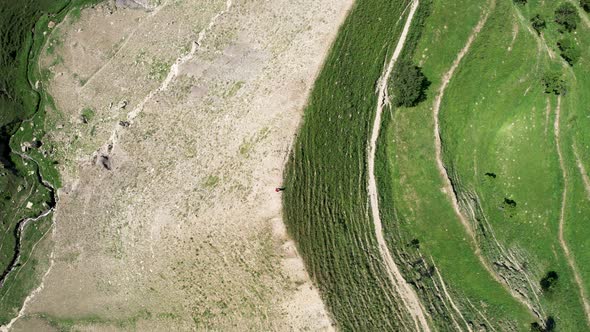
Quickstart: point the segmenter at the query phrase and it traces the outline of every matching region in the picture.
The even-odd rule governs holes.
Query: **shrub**
[[[545,89],[545,93],[553,94],[558,95],[564,95],[566,92],[566,83],[562,76],[559,72],[555,72],[551,71],[546,73],[545,74],[542,79]]]
[[[411,61],[401,61],[394,70],[391,80],[391,92],[393,96],[393,102],[396,107],[403,106],[408,107],[412,107],[416,105],[421,101],[425,99],[425,92],[430,83],[426,78],[419,67],[415,66]]]
[[[546,22],[544,18],[543,18],[538,14],[531,18],[531,24],[535,31],[539,34],[546,28]]]
[[[519,5],[523,5],[527,4],[527,1],[529,0],[513,0],[514,2],[515,3]]]
[[[559,278],[557,273],[554,271],[549,271],[546,275],[546,276],[541,279],[540,284],[541,287],[543,291],[548,291],[553,290]]]
[[[555,21],[563,27],[566,31],[570,32],[576,29],[577,25],[580,20],[576,7],[570,3],[566,2],[561,4],[555,11]]]
[[[561,56],[572,66],[578,61],[581,55],[581,52],[578,47],[575,41],[570,37],[566,37],[558,41],[558,46],[561,52]]]
[[[83,123],[87,123],[91,121],[95,114],[94,110],[92,108],[86,107],[81,112],[81,118],[83,122]]]
[[[545,327],[541,326],[540,324],[536,322],[531,324],[531,331],[534,332],[550,332],[555,331],[556,326],[556,322],[554,318],[550,315],[545,321]]]
[[[580,0],[580,5],[583,9],[584,11],[589,12],[590,12],[590,0]]]

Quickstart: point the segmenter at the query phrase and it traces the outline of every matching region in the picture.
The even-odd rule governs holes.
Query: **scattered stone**
[[[48,24],[48,28],[51,29],[55,27],[56,23],[54,21],[50,21]]]
[[[98,159],[98,164],[107,170],[112,170],[112,167],[111,160],[108,156],[104,155],[101,155]]]
[[[33,207],[33,203],[29,201],[28,203],[27,201],[26,207],[27,209],[31,209]]]
[[[26,152],[30,150],[32,146],[30,142],[23,142],[21,145],[21,150],[22,152]]]
[[[127,107],[128,102],[127,100],[123,100],[119,102],[117,106],[119,110],[120,109],[125,109],[126,105]]]

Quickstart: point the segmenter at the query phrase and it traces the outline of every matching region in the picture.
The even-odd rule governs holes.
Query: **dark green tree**
[[[562,77],[560,73],[556,71],[550,71],[545,73],[542,79],[543,84],[545,88],[545,93],[559,95],[564,95],[567,89],[566,82]]]
[[[558,46],[561,52],[561,56],[572,66],[578,61],[581,55],[581,52],[576,43],[574,39],[570,37],[565,37],[558,41]]]
[[[555,21],[563,27],[566,31],[570,32],[576,29],[577,25],[580,21],[580,18],[577,11],[576,7],[569,2],[565,2],[558,6],[555,12]]]
[[[412,107],[416,105],[421,101],[425,99],[425,92],[430,83],[421,71],[421,69],[409,61],[401,61],[394,69],[390,84],[391,89],[390,92],[393,96],[393,102],[396,107],[403,106],[408,107]]]
[[[580,0],[580,5],[583,9],[584,11],[589,12],[590,12],[590,0]]]
[[[546,325],[544,327],[540,324],[537,322],[532,323],[531,326],[531,332],[551,332],[555,331],[556,326],[556,322],[554,318],[550,315],[545,321],[544,325]]]
[[[539,34],[546,28],[546,23],[545,19],[538,14],[531,18],[531,24],[535,31]]]
[[[541,287],[543,291],[548,292],[546,291],[551,291],[555,286],[559,278],[557,273],[554,271],[549,271],[546,275],[546,276],[541,279],[540,284]]]

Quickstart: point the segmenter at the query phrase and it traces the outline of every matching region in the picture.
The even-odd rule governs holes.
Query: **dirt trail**
[[[572,145],[572,146],[576,160],[577,166],[583,179],[585,190],[589,201],[590,199],[590,179],[587,174],[586,170],[579,156],[576,145]]]
[[[439,270],[434,263],[434,261],[431,256],[431,259],[432,263],[435,268],[435,271],[445,297],[454,311],[458,314],[461,319],[461,320],[469,332],[473,331],[471,327],[466,320],[448,292],[445,283],[440,274]],[[455,320],[451,312],[451,317],[455,323],[459,331],[463,330]]]
[[[466,43],[457,56],[450,68],[444,75],[433,106],[435,149],[435,155],[437,167],[444,182],[444,190],[449,197],[451,201],[454,212],[471,238],[475,246],[475,253],[482,264],[494,279],[501,284],[508,290],[513,297],[528,308],[532,313],[536,315],[536,311],[528,301],[509,287],[501,280],[481,254],[478,246],[474,231],[468,219],[463,213],[459,205],[457,196],[455,192],[449,176],[442,159],[442,145],[439,120],[439,114],[442,101],[446,89],[455,72],[481,30],[484,26],[490,14],[495,7],[495,0],[491,0],[489,8],[485,10],[476,26],[475,26]]]
[[[484,13],[468,38],[467,42],[458,54],[451,67],[444,75],[442,79],[442,83],[434,102],[433,111],[434,121],[435,150],[437,167],[444,182],[444,188],[451,200],[454,211],[471,238],[476,241],[474,232],[469,222],[460,209],[457,197],[455,193],[446,169],[442,160],[442,145],[440,131],[439,116],[440,108],[445,91],[456,70],[460,64],[462,60],[469,50],[473,42],[487,21],[490,13],[495,5],[495,0],[493,0],[489,10]]]
[[[560,145],[560,129],[559,125],[561,106],[561,96],[558,96],[554,126],[554,132],[557,151],[564,184],[562,197],[561,208],[559,223],[559,241],[566,257],[568,263],[573,272],[576,283],[579,289],[580,295],[584,308],[588,325],[590,326],[590,305],[588,301],[584,287],[583,281],[572,256],[564,236],[565,212],[567,197],[568,178],[562,151]]]
[[[383,235],[382,223],[380,218],[378,202],[377,186],[374,172],[375,164],[376,145],[379,134],[381,123],[381,117],[384,106],[388,103],[387,90],[388,81],[392,72],[394,65],[399,57],[403,48],[415,13],[419,4],[419,0],[413,0],[409,13],[397,45],[385,71],[379,81],[378,86],[378,102],[371,136],[369,144],[368,159],[369,174],[368,189],[371,205],[371,211],[377,240],[379,245],[379,249],[381,256],[385,263],[389,278],[403,301],[405,306],[412,316],[417,330],[430,331],[426,317],[417,295],[410,285],[405,281],[388,248]]]
[[[551,105],[549,97],[547,97],[546,100],[545,120],[545,135],[546,137],[547,133],[549,127],[549,121],[551,110]]]

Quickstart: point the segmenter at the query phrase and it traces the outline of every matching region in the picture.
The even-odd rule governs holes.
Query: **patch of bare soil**
[[[227,330],[274,330],[331,329],[331,321],[281,221],[281,195],[273,190],[281,184],[284,162],[301,117],[308,92],[352,0],[253,1],[243,0],[167,0],[151,11],[118,8],[112,3],[85,9],[79,19],[69,18],[54,29],[50,45],[39,65],[53,74],[47,85],[59,111],[48,109],[48,126],[64,179],[56,214],[54,264],[38,293],[29,302],[23,317],[13,325],[16,330],[31,330],[39,326],[64,327],[86,330],[181,330],[204,329]]]

